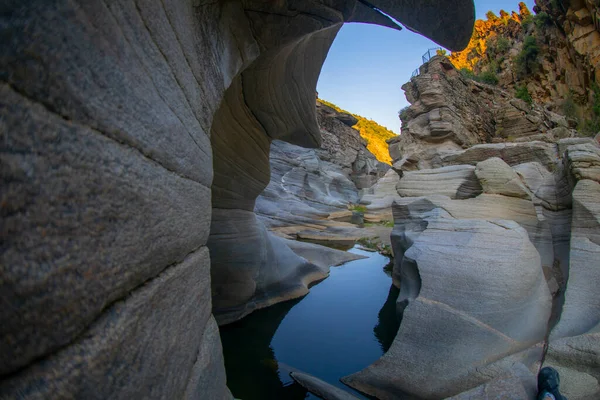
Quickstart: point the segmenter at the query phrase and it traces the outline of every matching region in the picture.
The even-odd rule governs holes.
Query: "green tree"
[[[536,28],[540,30],[547,26],[553,25],[552,24],[552,20],[550,16],[550,15],[545,12],[542,11],[534,16],[533,19],[534,25],[535,23]]]
[[[515,64],[517,75],[519,79],[537,72],[539,67],[538,58],[540,51],[536,38],[530,35],[525,37],[522,50],[517,56],[515,60]]]

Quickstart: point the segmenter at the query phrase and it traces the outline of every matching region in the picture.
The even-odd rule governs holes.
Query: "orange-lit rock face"
[[[473,34],[468,46],[462,51],[458,52],[453,52],[449,57],[454,66],[458,69],[467,68],[472,71],[486,53],[488,40],[492,40],[500,35],[506,37],[517,38],[520,34],[522,21],[532,14],[524,3],[519,3],[519,13],[513,12],[509,14],[502,10],[499,17],[492,12],[488,12],[486,20],[477,20],[475,23]]]
[[[538,0],[535,7],[536,15],[532,14],[524,3],[519,3],[519,10],[509,13],[501,11],[499,16],[489,11],[486,20],[476,20],[472,37],[467,47],[462,51],[453,53],[448,57],[457,70],[466,69],[473,72],[477,79],[490,78],[501,88],[512,93],[518,88],[526,87],[533,100],[540,104],[544,104],[561,113],[565,103],[574,102],[581,107],[576,113],[582,118],[589,114],[590,100],[593,96],[592,82],[600,82],[600,17],[599,8],[590,1],[571,2],[566,9],[549,0]],[[518,60],[525,52],[525,41],[533,37],[536,54],[532,62],[533,66],[524,71],[523,62]]]

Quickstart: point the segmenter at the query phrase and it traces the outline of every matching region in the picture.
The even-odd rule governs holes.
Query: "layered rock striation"
[[[156,398],[232,398],[226,386],[219,338],[213,310],[239,313],[264,298],[281,299],[300,293],[318,268],[268,235],[254,215],[255,199],[269,183],[269,150],[272,139],[317,148],[322,141],[314,112],[314,93],[319,71],[332,41],[343,22],[366,22],[399,28],[388,16],[452,49],[466,46],[474,18],[472,1],[439,1],[436,7],[424,7],[420,2],[373,0],[372,8],[361,2],[151,1],[59,1],[5,2],[1,7],[5,40],[2,44],[1,60],[2,170],[0,289],[3,305],[0,315],[0,398],[7,399],[83,398],[93,399]]]
[[[421,74],[404,86],[411,105],[404,114],[402,135],[390,143],[397,178],[394,195],[390,179],[382,180],[363,201],[373,207],[393,200],[395,226],[391,236],[394,253],[393,282],[400,290],[396,309],[402,324],[389,351],[379,360],[362,371],[344,378],[345,383],[381,399],[392,399],[401,394],[410,398],[468,398],[490,392],[503,398],[536,398],[535,374],[543,364],[554,366],[561,372],[566,396],[580,400],[600,395],[598,360],[598,324],[600,317],[595,287],[600,280],[600,266],[597,255],[598,216],[600,148],[595,140],[581,137],[562,117],[543,109],[526,107],[501,90],[464,80],[444,57],[436,57],[421,68]],[[516,117],[505,119],[506,110],[514,110]]]

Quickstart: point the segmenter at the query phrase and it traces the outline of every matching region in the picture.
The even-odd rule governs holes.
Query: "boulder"
[[[475,173],[475,167],[468,165],[457,165],[433,169],[423,169],[415,171],[404,172],[402,177],[396,187],[398,194],[403,197],[416,197],[437,194],[444,195],[454,199],[464,199],[474,197],[480,194],[482,190]]]
[[[445,196],[434,195],[421,198],[407,198],[397,202],[401,207],[394,207],[394,219],[397,224],[404,224],[408,221],[412,221],[416,215],[419,219],[425,213],[433,209],[438,208],[458,219],[477,219],[481,220],[504,219],[515,221],[527,230],[530,239],[542,257],[542,265],[548,268],[552,267],[554,260],[552,235],[548,221],[539,219],[536,209],[531,201],[514,197],[496,195],[482,194],[475,198],[460,200],[453,200]],[[406,228],[412,230],[412,224]]]
[[[572,188],[562,165],[552,172],[538,162],[530,162],[513,166],[514,171],[519,175],[528,192],[532,193],[534,204],[543,206],[545,209],[554,211],[570,209],[572,204],[571,194]]]
[[[340,113],[336,118],[346,125],[350,127],[354,126],[358,123],[358,119],[352,115],[347,113]]]
[[[366,204],[368,210],[373,210],[386,209],[391,207],[394,201],[400,198],[396,189],[396,187],[400,179],[400,177],[395,170],[390,169],[385,175],[385,176],[378,180],[377,183],[370,188],[363,190],[360,202],[362,204]]]
[[[484,192],[490,194],[497,194],[512,197],[531,199],[531,193],[522,181],[518,174],[507,164],[501,158],[493,157],[478,163],[474,172],[482,187]]]
[[[565,151],[566,163],[571,173],[575,180],[589,179],[600,183],[600,147],[590,143],[583,144],[570,145]]]
[[[352,217],[351,215],[350,223],[357,225],[360,227],[364,226],[364,213],[360,212],[352,212]]]

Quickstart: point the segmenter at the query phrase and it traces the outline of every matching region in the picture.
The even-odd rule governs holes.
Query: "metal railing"
[[[437,48],[431,48],[427,50],[427,52],[422,55],[422,64],[424,64],[428,62],[433,56],[438,55],[438,52],[443,52],[445,55],[446,51],[446,50],[440,47],[435,47]]]
[[[420,65],[423,65],[430,61],[432,57],[441,53],[445,54],[446,50],[441,47],[437,47],[435,48],[431,48],[426,51],[422,56],[422,64]],[[411,76],[411,79],[415,77],[420,75],[420,67],[413,71],[413,72]]]

